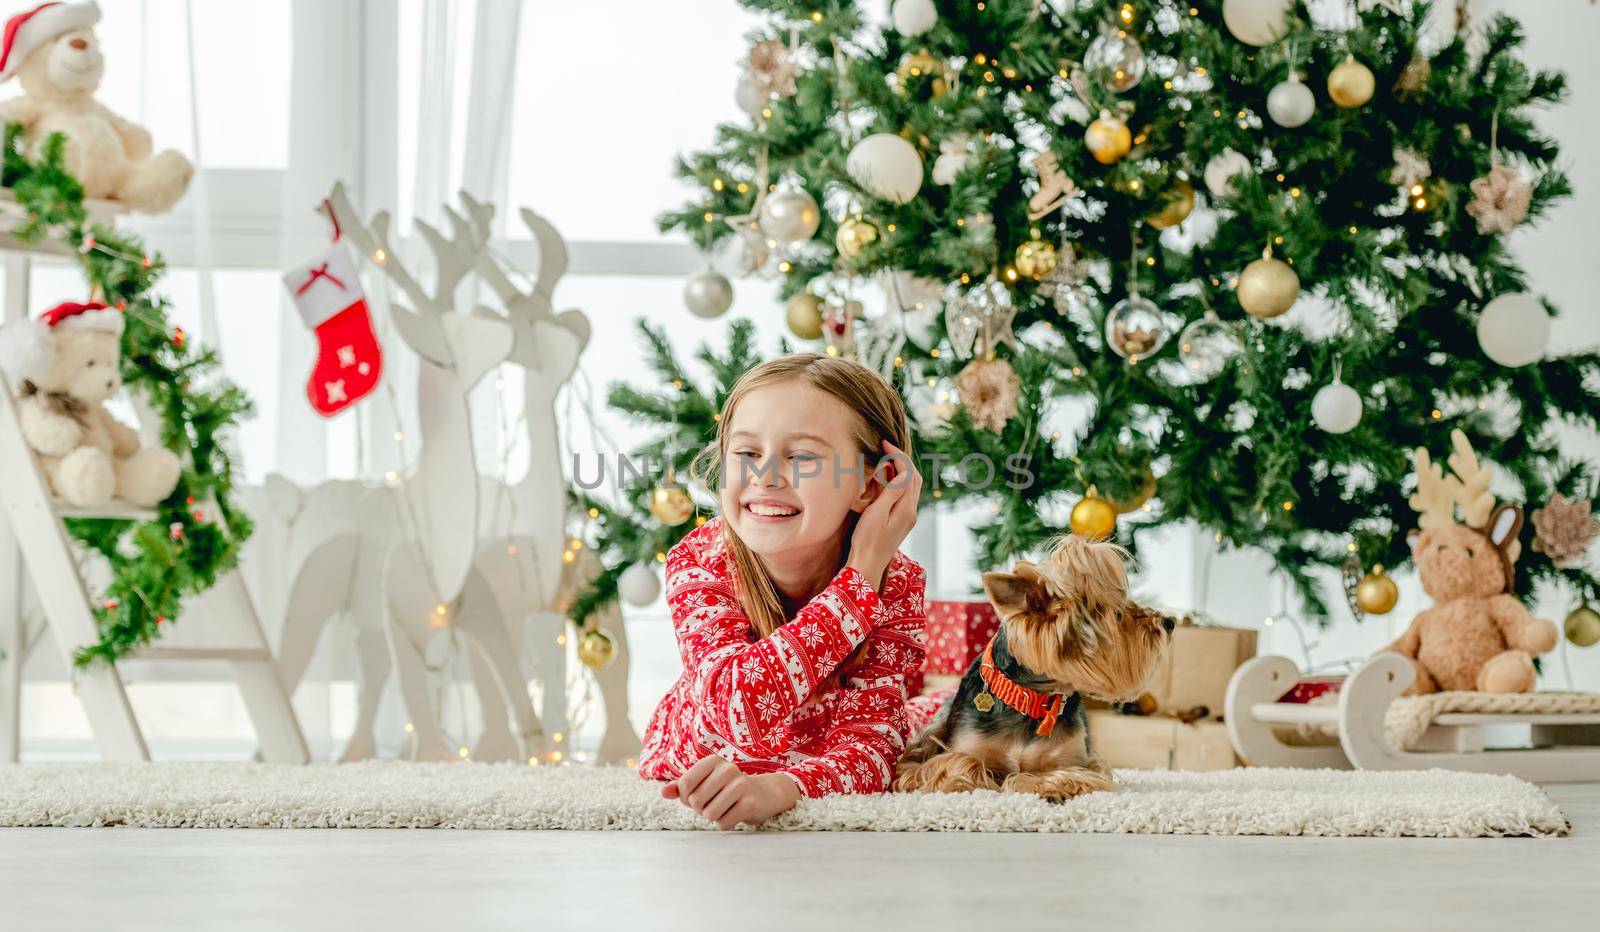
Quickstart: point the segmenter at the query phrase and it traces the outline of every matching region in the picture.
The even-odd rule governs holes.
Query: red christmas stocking
[[[333,417],[371,392],[379,384],[382,368],[382,354],[355,267],[344,244],[336,242],[321,257],[285,275],[284,282],[304,322],[316,333],[319,354],[307,384],[307,395],[312,408],[323,417]]]

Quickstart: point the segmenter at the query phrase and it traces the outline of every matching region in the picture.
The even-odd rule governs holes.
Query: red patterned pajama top
[[[907,697],[907,676],[919,668],[924,657],[925,573],[917,563],[897,551],[887,571],[882,596],[854,568],[843,567],[823,591],[769,637],[757,639],[734,593],[732,564],[718,517],[691,532],[669,551],[666,566],[667,597],[684,672],[656,708],[645,730],[639,775],[653,780],[675,780],[706,755],[719,754],[747,774],[784,772],[796,781],[803,796],[817,797],[833,793],[875,793],[887,789],[908,736],[933,716],[938,700],[931,697]],[[840,687],[814,695],[812,691],[865,640],[870,645],[861,662],[845,670]]]

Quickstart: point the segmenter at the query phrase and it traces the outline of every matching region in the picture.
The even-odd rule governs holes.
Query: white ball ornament
[[[726,312],[732,305],[734,296],[732,284],[726,277],[709,267],[689,277],[684,290],[684,300],[691,312],[702,318],[715,318]]]
[[[1315,98],[1313,92],[1295,74],[1290,78],[1274,86],[1268,95],[1267,106],[1269,116],[1279,125],[1286,128],[1296,128],[1307,123],[1315,112]]]
[[[1314,397],[1312,403],[1312,418],[1320,429],[1332,434],[1343,434],[1353,429],[1360,421],[1363,411],[1363,403],[1358,393],[1336,377],[1333,382],[1321,388]]]
[[[892,6],[891,15],[897,32],[906,37],[918,36],[930,30],[939,20],[934,0],[895,0]]]
[[[1213,156],[1208,162],[1204,171],[1204,180],[1207,188],[1213,196],[1221,197],[1234,193],[1233,179],[1237,176],[1250,173],[1253,169],[1249,158],[1235,150],[1229,148]]]
[[[923,167],[920,155],[912,144],[899,136],[891,133],[878,133],[866,137],[854,146],[847,159],[846,168],[852,179],[873,194],[899,204],[908,203],[917,193],[922,183]]]
[[[769,89],[761,83],[755,80],[747,78],[739,82],[736,90],[735,99],[739,109],[752,117],[760,117],[770,101],[771,97]]]
[[[661,583],[659,577],[646,563],[634,563],[623,571],[619,579],[618,590],[619,595],[626,603],[638,607],[646,607],[653,604],[661,593]]]
[[[820,226],[821,213],[816,201],[804,189],[793,188],[775,192],[763,200],[757,221],[761,230],[778,243],[787,244],[802,242],[811,238]]]
[[[1283,37],[1288,31],[1287,17],[1294,0],[1224,0],[1222,7],[1223,20],[1229,31],[1240,41],[1253,46],[1269,45]]]
[[[1547,347],[1551,331],[1550,317],[1541,302],[1533,295],[1526,293],[1512,293],[1497,297],[1484,307],[1477,326],[1477,337],[1486,356],[1503,366],[1514,367],[1526,365],[1542,358]]]

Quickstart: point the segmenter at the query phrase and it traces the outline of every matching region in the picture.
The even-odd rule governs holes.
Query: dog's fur
[[[1128,599],[1125,565],[1126,552],[1114,544],[1092,542],[1074,535],[1055,540],[1050,555],[1041,565],[1019,560],[1013,573],[984,573],[983,587],[1002,620],[993,649],[995,667],[1020,685],[1046,693],[1060,692],[1068,695],[1051,735],[1035,735],[1039,722],[997,700],[987,713],[978,711],[972,700],[987,688],[980,675],[981,657],[975,660],[925,733],[913,741],[898,762],[894,788],[899,791],[960,792],[979,788],[1034,793],[1056,800],[1113,787],[1109,768],[1091,751],[1082,699],[1085,694],[1118,702],[1136,697],[1167,643],[1173,621]]]

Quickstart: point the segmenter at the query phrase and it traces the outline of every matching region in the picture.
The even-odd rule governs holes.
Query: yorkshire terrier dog
[[[1071,535],[1054,540],[1050,555],[1041,565],[1019,560],[1013,573],[984,573],[983,587],[1002,620],[997,634],[920,737],[916,737],[898,761],[894,790],[957,793],[978,788],[1038,794],[1053,801],[1113,788],[1109,768],[1091,751],[1082,697],[1088,695],[1116,702],[1136,698],[1167,643],[1175,621],[1128,599],[1124,549]]]

